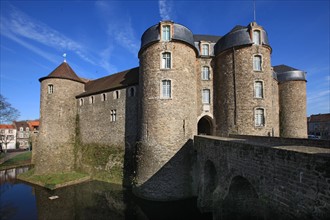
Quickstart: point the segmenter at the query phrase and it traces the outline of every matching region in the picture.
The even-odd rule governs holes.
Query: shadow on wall
[[[279,219],[281,218],[267,206],[266,202],[260,199],[256,191],[250,182],[245,178],[241,176],[235,176],[232,180],[230,184],[228,192],[224,199],[220,202],[215,202],[213,205],[213,214],[215,219],[243,219]]]
[[[145,182],[140,185],[133,188],[133,193],[141,198],[153,200],[157,201],[171,201],[194,197],[193,196],[192,184],[193,182],[192,172],[193,156],[193,140],[189,139],[175,155],[160,169],[151,177]]]

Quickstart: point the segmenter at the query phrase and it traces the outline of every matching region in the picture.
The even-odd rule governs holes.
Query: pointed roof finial
[[[256,1],[255,0],[253,1],[254,5],[254,22],[256,22]]]
[[[64,62],[66,62],[66,58],[67,54],[65,53],[62,55],[64,59]]]

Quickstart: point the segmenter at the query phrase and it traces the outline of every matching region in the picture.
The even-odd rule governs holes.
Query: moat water
[[[180,219],[194,219],[199,220],[208,219],[212,219],[212,214],[201,214],[196,205],[196,199],[192,199],[173,202],[153,202],[139,199],[133,196],[130,191],[126,191],[117,185],[96,181],[92,181],[55,190],[48,190],[41,187],[28,184],[17,180],[16,177],[19,173],[26,172],[30,168],[26,167],[0,171],[0,184],[1,188],[0,195],[0,220],[23,220],[44,219],[48,220],[52,219],[56,220],[77,219],[109,219],[113,220],[122,219],[137,219],[142,220],[155,219],[159,220]],[[53,200],[48,198],[52,196],[58,196],[58,198]]]

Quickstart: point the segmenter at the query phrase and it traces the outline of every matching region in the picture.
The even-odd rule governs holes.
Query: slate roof
[[[69,65],[68,63],[64,62],[58,66],[55,70],[51,72],[48,76],[40,78],[39,80],[40,82],[44,80],[45,79],[51,78],[55,78],[66,79],[75,81],[83,83],[85,83],[85,81],[78,77],[76,74]]]
[[[308,116],[308,122],[330,122],[330,113],[326,114],[311,115],[309,118]]]
[[[134,68],[117,73],[101,78],[87,82],[85,85],[85,92],[77,96],[77,98],[86,96],[99,93],[104,92],[110,91],[116,89],[124,88],[129,86],[138,84],[139,78],[139,67],[135,67],[137,68]]]
[[[205,35],[193,35],[194,41],[197,42],[202,41],[217,42],[221,37],[221,36]]]
[[[290,71],[295,71],[299,69],[297,69],[286,65],[280,64],[282,65],[273,66],[273,70],[277,73],[282,73]]]

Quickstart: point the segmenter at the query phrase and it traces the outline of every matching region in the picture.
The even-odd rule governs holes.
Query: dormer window
[[[202,49],[201,47],[202,51],[201,55],[204,56],[209,56],[209,44],[202,44]]]
[[[171,26],[169,25],[163,25],[162,28],[162,40],[165,41],[170,41],[171,39],[171,33],[170,29],[171,31]]]
[[[254,30],[253,33],[253,43],[257,45],[260,45],[261,41],[260,36],[260,31],[258,30]]]

